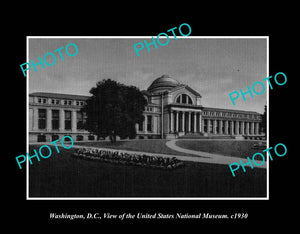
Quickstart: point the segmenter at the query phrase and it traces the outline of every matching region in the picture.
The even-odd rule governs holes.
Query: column
[[[138,131],[139,127],[139,124],[137,123],[136,122],[135,127],[136,133],[138,133],[139,129]]]
[[[223,129],[222,131],[223,125],[223,121],[221,120],[219,120],[219,134],[223,134]]]
[[[49,108],[47,108],[46,119],[46,129],[48,132],[52,130],[52,110]]]
[[[255,135],[259,135],[259,122],[256,122],[255,125]]]
[[[213,134],[217,134],[217,121],[215,118],[213,121]]]
[[[235,124],[235,135],[239,135],[239,121],[236,121]]]
[[[179,113],[180,112],[176,111],[176,132],[179,132]]]
[[[207,133],[210,133],[211,120],[209,119],[207,119]]]
[[[254,135],[254,122],[251,122],[251,134]]]
[[[225,127],[224,132],[227,136],[228,134],[228,128],[229,128],[228,124],[228,120],[225,120],[225,124],[224,129]]]
[[[144,115],[144,133],[148,132],[147,131],[147,115]]]
[[[197,114],[195,111],[193,117],[194,117],[193,121],[194,119],[194,127],[193,132],[196,133],[197,131],[197,120],[196,122],[197,118]]]
[[[72,110],[71,115],[71,128],[72,132],[76,132],[77,130],[77,112],[76,110]]]
[[[245,126],[244,125],[244,121],[241,121],[241,130],[240,134],[243,135],[244,135],[244,130]]]
[[[188,132],[191,132],[191,112],[188,112]]]
[[[37,131],[38,129],[38,108],[34,107],[33,108],[33,131]]]
[[[152,115],[151,120],[151,131],[153,134],[154,130],[154,115]],[[168,130],[167,133],[169,130],[168,128]],[[169,123],[168,122],[168,124],[169,124]],[[168,126],[168,125],[167,124],[167,126]]]
[[[174,118],[174,114],[172,110],[171,109],[170,116],[170,132],[173,133],[174,131],[174,120],[173,122]]]
[[[182,112],[182,132],[185,132],[185,112]]]
[[[153,133],[158,133],[157,122],[157,116],[153,116],[152,119],[153,117]]]
[[[249,122],[246,122],[245,135],[249,135]]]
[[[230,134],[233,135],[234,135],[234,122],[232,121],[230,121]]]
[[[199,132],[202,132],[202,126],[204,126],[204,120],[202,119],[202,115],[203,114],[199,113]]]
[[[65,129],[65,114],[64,109],[60,109],[59,114],[59,131],[64,131]]]

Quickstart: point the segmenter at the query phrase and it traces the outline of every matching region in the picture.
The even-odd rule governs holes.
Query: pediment
[[[173,93],[177,92],[176,93],[181,90],[185,89],[189,92],[196,96],[201,98],[201,97],[200,93],[199,93],[193,89],[188,86],[189,85],[182,85],[184,84],[180,85],[171,89],[170,91],[169,89],[169,93]]]

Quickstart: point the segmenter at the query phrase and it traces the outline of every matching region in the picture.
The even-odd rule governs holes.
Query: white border
[[[26,158],[26,200],[269,200],[269,160],[267,160],[267,196],[265,197],[202,197],[29,197],[29,167],[28,158]],[[138,39],[147,38],[152,38],[152,36],[26,36],[26,62],[29,63],[29,39],[68,39],[72,38],[79,39],[127,39],[134,38]],[[177,38],[188,39],[254,39],[266,39],[267,46],[266,53],[266,60],[267,72],[266,77],[269,77],[269,36],[189,36],[185,37],[181,36],[176,36]],[[26,152],[29,152],[29,79],[30,79],[28,70],[27,69],[26,84],[26,147]],[[269,86],[267,85],[267,140],[267,146],[269,149]],[[173,36],[169,36],[170,38],[174,38]]]

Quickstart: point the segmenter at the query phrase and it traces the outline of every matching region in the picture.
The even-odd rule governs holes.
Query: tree
[[[91,88],[90,92],[92,95],[87,101],[87,103],[83,109],[87,116],[85,125],[85,129],[98,136],[99,137],[105,137],[109,136],[112,142],[116,142],[116,136],[120,136],[120,138],[127,138],[125,137],[134,138],[136,135],[135,124],[144,121],[143,112],[147,102],[140,90],[133,86],[126,86],[110,79],[104,79],[96,84],[96,87]]]

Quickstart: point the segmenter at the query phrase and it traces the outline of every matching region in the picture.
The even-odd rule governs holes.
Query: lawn
[[[258,152],[263,153],[266,159],[266,152],[261,152],[264,150],[262,149],[260,150],[251,148],[256,144],[259,142],[255,141],[249,141],[241,140],[243,141],[235,140],[229,140],[231,141],[225,140],[196,140],[198,141],[190,140],[180,140],[176,142],[176,145],[182,148],[184,148],[197,151],[202,151],[204,152],[220,154],[226,156],[245,158],[249,157],[251,159],[253,154]]]
[[[246,170],[246,174],[241,170],[236,173],[236,177],[233,177],[227,165],[207,164],[203,163],[185,162],[185,166],[171,171],[134,166],[114,164],[89,160],[85,160],[72,157],[75,149],[64,149],[60,147],[60,152],[58,155],[54,150],[51,157],[46,159],[41,158],[40,162],[35,161],[33,165],[29,166],[29,197],[266,197],[266,170],[258,168]],[[33,149],[38,149],[38,145],[30,145],[28,154],[33,155]]]

